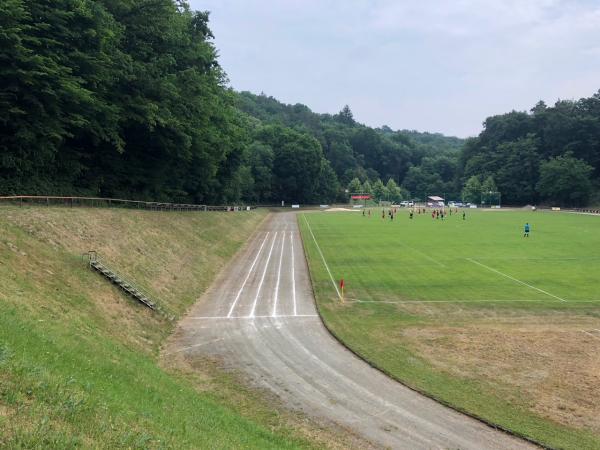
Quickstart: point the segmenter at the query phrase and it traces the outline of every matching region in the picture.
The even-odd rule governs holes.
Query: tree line
[[[378,200],[423,199],[430,194],[478,202],[489,192],[501,191],[503,202],[518,204],[530,203],[585,204],[597,193],[600,164],[600,94],[577,101],[559,101],[552,108],[540,103],[529,112],[514,112],[486,119],[480,136],[466,140],[433,133],[368,127],[356,122],[348,105],[336,114],[316,114],[303,104],[286,105],[269,96],[231,90],[218,60],[207,12],[192,11],[184,0],[4,0],[0,15],[0,193],[85,195],[199,203],[224,203],[238,201],[267,204],[280,202],[321,203],[347,200],[350,192],[369,192]]]

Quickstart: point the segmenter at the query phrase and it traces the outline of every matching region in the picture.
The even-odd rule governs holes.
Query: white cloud
[[[476,134],[487,115],[515,109],[529,109],[540,98],[551,104],[555,99],[592,95],[600,86],[600,4],[594,0],[419,0],[322,0],[252,1],[230,0],[193,0],[192,7],[211,10],[211,23],[224,67],[234,88],[265,92],[290,103],[301,102],[319,112],[335,112],[348,102],[358,119],[372,125],[387,124],[395,128],[413,128],[461,135]]]

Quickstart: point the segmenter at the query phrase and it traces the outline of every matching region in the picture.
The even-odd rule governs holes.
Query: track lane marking
[[[264,245],[268,238],[270,232],[267,232],[264,239],[248,272],[234,300],[232,304],[228,313],[227,317],[230,317],[235,307],[246,284],[261,253]]]
[[[291,255],[291,260],[292,264],[291,265],[292,280],[293,306],[293,315],[297,317],[297,307],[296,294],[295,271],[294,251],[293,238],[293,232],[290,232]]]
[[[311,227],[308,221],[307,220],[305,215],[303,215],[303,217],[308,227],[310,233],[317,248],[319,252],[323,262],[326,268],[332,283],[340,300],[342,300],[342,297],[340,292],[328,266],[325,259],[323,254],[314,235]]]
[[[285,246],[285,231],[283,231],[281,242],[282,242],[282,246],[280,254],[277,278],[275,289],[274,300],[273,310],[272,315],[274,318],[277,314],[277,305],[279,293],[280,278],[283,254]]]
[[[269,264],[272,253],[277,236],[278,232],[276,231],[271,245],[267,260],[265,264],[263,272],[261,278],[252,307],[250,314],[247,316],[250,318],[255,317],[255,312],[258,300],[266,274]]]
[[[278,319],[283,318],[295,318],[316,317],[319,315],[315,314],[297,314],[295,315],[279,315],[275,317],[268,315],[260,315],[251,317],[249,316],[195,316],[189,317],[186,319],[195,320],[204,320],[215,319],[213,320],[222,319],[220,320],[227,319],[233,320],[236,319],[246,319],[269,318],[271,319],[276,318]]]
[[[546,291],[531,285],[506,274],[486,265],[475,260],[470,258],[465,258],[471,262],[487,269],[509,279],[526,286],[530,288],[538,291],[549,296],[559,300],[563,302],[567,302],[567,300],[554,295]]]

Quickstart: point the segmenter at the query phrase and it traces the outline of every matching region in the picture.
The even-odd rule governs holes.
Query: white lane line
[[[272,316],[275,317],[277,314],[277,305],[279,292],[280,278],[281,272],[282,260],[285,244],[285,230],[282,235],[282,246],[280,254],[279,264],[278,268],[277,279],[275,288],[274,301]]]
[[[166,352],[165,355],[173,354],[182,352],[195,348],[213,343],[224,340],[224,338],[219,338],[208,341],[196,344],[178,349],[170,352]]]
[[[424,300],[402,301],[395,301],[361,300],[356,300],[354,299],[350,300],[346,299],[346,302],[351,303],[372,303],[395,304],[408,304],[431,303],[483,303],[490,302],[488,303],[509,302],[532,302],[543,303],[545,300],[517,299],[508,299],[496,300],[492,299],[488,300],[483,299],[465,300]]]
[[[228,313],[227,317],[230,317],[237,303],[244,288],[246,283],[248,280],[259,257],[263,247],[270,233],[268,231],[264,239],[248,272],[232,304]]]
[[[595,334],[589,332],[584,330],[580,330],[584,333],[588,335],[597,339],[600,339],[600,337],[595,335]]]
[[[465,258],[471,262],[487,269],[498,274],[530,288],[538,291],[549,296],[564,302],[568,301],[541,289],[524,282],[513,277],[509,275],[503,273],[495,269],[490,267],[470,258]]]
[[[342,297],[337,285],[326,262],[323,254],[318,244],[308,221],[307,220],[305,215],[303,215],[305,221],[308,227],[310,233],[312,237],[319,252],[323,262],[326,268],[332,283],[340,300],[342,299]]]
[[[269,264],[272,253],[273,248],[277,237],[278,232],[276,231],[271,245],[267,260],[265,264],[263,272],[261,278],[252,307],[251,311],[248,317],[255,317],[255,312],[258,300],[260,293],[265,277]]]
[[[408,245],[401,241],[399,241],[400,245],[404,246],[406,248],[419,254],[423,257],[436,264],[441,267],[446,267],[446,265],[442,263],[431,257],[425,253]]]
[[[372,303],[395,304],[407,304],[430,303],[483,303],[487,302],[491,303],[506,302],[535,302],[540,303],[546,300],[520,299],[476,299],[454,300],[418,300],[396,301],[374,300],[345,299],[346,302],[351,303]],[[569,300],[568,303],[600,303],[600,300],[596,299],[594,300]]]
[[[294,257],[293,234],[293,232],[290,232],[291,255],[292,262],[291,266],[292,276],[292,280],[293,306],[293,310],[294,316],[297,316],[297,312],[296,291],[295,276]]]
[[[252,317],[248,316],[200,316],[190,317],[187,319],[196,320],[204,320],[215,319],[213,320],[222,319],[220,320],[227,319],[233,320],[236,319],[245,319],[268,318],[274,318],[270,315],[260,315]],[[276,316],[277,319],[282,318],[292,318],[315,317],[319,316],[316,314],[298,314],[296,315],[280,315]]]

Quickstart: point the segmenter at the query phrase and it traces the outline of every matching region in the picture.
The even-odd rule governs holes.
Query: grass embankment
[[[600,271],[600,224],[597,217],[556,213],[492,211],[468,212],[464,222],[461,214],[435,220],[428,214],[409,219],[407,211],[401,211],[394,221],[382,219],[380,208],[369,218],[357,213],[323,213],[305,214],[299,219],[320,312],[333,333],[361,356],[393,377],[448,404],[552,447],[573,449],[600,448],[600,297],[598,293],[597,275]],[[341,305],[308,227],[307,219],[336,282],[344,277],[346,302]],[[531,238],[524,238],[521,231],[526,221],[532,224]]]
[[[174,324],[134,302],[88,268],[80,255],[93,248],[113,267],[125,273],[177,315],[181,315],[209,284],[219,270],[242,244],[264,217],[265,212],[239,213],[163,213],[110,209],[17,208],[2,207],[0,216],[0,447],[25,448],[292,448],[310,446],[293,426],[250,392],[243,405],[223,393],[233,390],[231,376],[220,378],[217,369],[191,380],[188,375],[162,369],[158,363],[160,345],[170,332]]]

